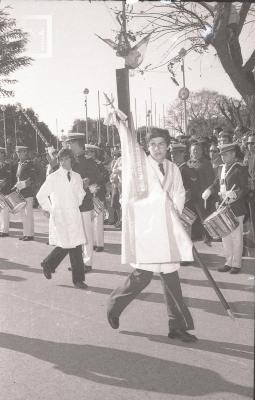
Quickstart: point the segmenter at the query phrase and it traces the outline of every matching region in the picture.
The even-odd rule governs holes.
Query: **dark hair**
[[[65,157],[69,157],[72,161],[74,157],[73,158],[73,154],[71,150],[66,148],[62,148],[58,153],[57,156],[58,160],[60,160],[64,158]]]
[[[147,143],[147,144],[149,143],[151,139],[155,138],[160,137],[164,139],[167,145],[167,147],[170,143],[170,136],[168,130],[159,128],[151,128],[146,137]]]

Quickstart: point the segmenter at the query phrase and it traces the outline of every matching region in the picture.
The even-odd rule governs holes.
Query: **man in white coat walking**
[[[37,194],[38,201],[46,215],[50,215],[49,228],[49,244],[56,246],[48,256],[41,263],[45,277],[50,280],[57,267],[67,254],[69,254],[72,270],[72,280],[76,288],[84,289],[88,286],[84,282],[85,278],[82,251],[82,246],[86,241],[83,228],[82,219],[79,207],[82,203],[85,193],[80,175],[72,170],[72,162],[73,156],[71,150],[67,149],[62,149],[58,154],[58,158],[60,165],[58,170],[49,175]]]
[[[185,342],[194,342],[197,338],[186,331],[194,329],[193,319],[183,299],[178,272],[180,265],[180,261],[193,261],[192,243],[181,224],[178,215],[182,213],[185,200],[185,193],[179,168],[166,158],[169,141],[169,135],[167,130],[152,128],[148,138],[149,157],[136,146],[135,141],[131,142],[130,137],[132,133],[127,131],[124,123],[120,121],[118,126],[122,148],[122,194],[123,220],[122,243],[122,263],[130,263],[134,270],[128,277],[124,285],[113,291],[109,299],[107,314],[109,324],[116,330],[119,326],[119,317],[128,304],[137,297],[142,290],[150,283],[154,273],[160,273],[169,319],[169,330],[168,337],[172,339],[179,339]],[[139,195],[139,185],[142,181],[143,194]],[[138,152],[140,157],[139,166],[137,160]]]

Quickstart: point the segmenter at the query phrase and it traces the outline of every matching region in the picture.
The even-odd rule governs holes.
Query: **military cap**
[[[16,152],[20,151],[24,151],[28,150],[28,146],[20,145],[21,146],[16,146]]]
[[[95,145],[89,144],[85,144],[85,151],[88,150],[92,150],[93,151],[97,150],[101,150],[100,147],[99,147]]]
[[[186,151],[186,149],[187,149],[185,145],[181,143],[172,143],[170,146],[170,150],[171,152],[178,151]]]
[[[250,135],[248,138],[247,144],[255,143],[255,135]]]
[[[67,142],[78,140],[82,140],[81,139],[85,140],[85,135],[84,133],[80,133],[76,132],[77,133],[69,133],[67,137],[66,136],[64,141]]]
[[[232,134],[230,132],[222,131],[219,133],[219,138],[228,137],[232,137]]]
[[[231,144],[224,144],[219,147],[220,151],[220,154],[227,153],[225,152],[232,151],[236,151],[237,147],[238,146],[234,143],[229,143]]]

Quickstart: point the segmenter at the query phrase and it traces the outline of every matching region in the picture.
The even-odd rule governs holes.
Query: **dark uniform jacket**
[[[82,179],[89,178],[89,185],[96,184],[100,186],[100,189],[103,182],[103,177],[98,167],[96,162],[92,159],[86,159],[84,153],[83,153],[78,156],[75,159],[74,165],[73,165],[72,169],[76,172],[80,174]],[[93,196],[88,188],[86,190],[86,194],[83,201],[82,205],[80,207],[80,212],[90,211],[94,209],[93,202]],[[97,194],[101,201],[100,191]]]
[[[247,213],[246,199],[248,192],[248,172],[247,168],[237,161],[233,167],[232,167],[233,163],[226,169],[226,173],[231,166],[232,168],[225,178],[226,190],[231,190],[234,184],[235,185],[234,190],[238,198],[229,205],[236,216],[241,216]],[[221,179],[221,173],[223,166],[222,164],[218,169],[218,173],[216,178],[214,182],[210,187],[213,193],[218,193],[220,190]]]
[[[186,197],[185,204],[187,203],[194,204],[197,198],[198,194],[198,180],[196,172],[194,168],[190,168],[187,164],[188,163],[183,163],[183,164],[179,166],[186,194]]]
[[[34,197],[35,193],[36,172],[35,166],[33,162],[33,161],[28,159],[23,162],[19,162],[16,167],[16,182],[19,181],[27,181],[27,185],[24,189],[20,190],[21,195],[26,198],[30,197]]]
[[[6,195],[9,194],[14,183],[13,182],[13,178],[11,166],[9,163],[4,161],[5,162],[0,162],[0,192],[2,195]],[[2,184],[1,182],[2,180]]]
[[[195,169],[197,175],[198,181],[198,189],[200,197],[204,190],[208,188],[208,186],[212,184],[214,182],[215,176],[212,165],[211,161],[204,157],[202,157],[202,158],[198,160],[194,160],[190,159],[188,162],[188,166]]]

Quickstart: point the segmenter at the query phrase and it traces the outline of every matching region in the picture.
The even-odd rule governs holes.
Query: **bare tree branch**
[[[239,36],[241,32],[247,16],[250,8],[251,7],[251,3],[249,2],[244,2],[241,7],[239,14],[240,19],[239,21],[238,30],[238,34]]]
[[[245,71],[252,71],[255,66],[255,50],[254,50],[251,55],[250,57],[245,64],[243,68],[244,68]]]

